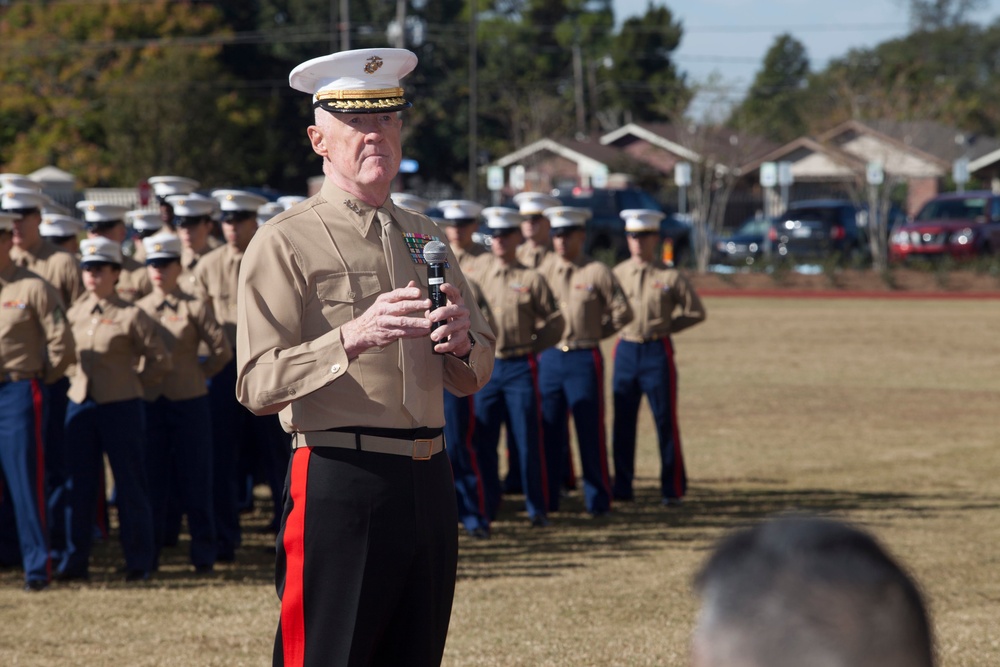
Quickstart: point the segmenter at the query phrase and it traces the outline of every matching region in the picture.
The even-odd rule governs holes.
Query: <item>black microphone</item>
[[[447,305],[447,296],[439,289],[445,281],[445,265],[447,258],[447,246],[439,241],[429,241],[423,248],[423,258],[427,264],[428,286],[429,297],[432,303],[431,311]],[[444,322],[438,321],[432,323],[432,331],[441,326]]]

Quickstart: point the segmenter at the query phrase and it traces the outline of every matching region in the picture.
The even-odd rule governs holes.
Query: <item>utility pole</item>
[[[350,43],[350,19],[349,0],[340,0],[340,50],[348,50],[351,48]]]
[[[396,37],[396,48],[405,48],[406,42],[406,34],[405,27],[407,8],[407,0],[397,0],[396,7],[396,23],[398,27],[398,34]]]
[[[478,173],[477,167],[478,157],[478,142],[477,109],[478,87],[477,58],[477,30],[478,0],[472,0],[470,8],[469,35],[469,60],[470,82],[469,117],[468,121],[469,127],[468,181],[466,191],[467,199],[475,201],[477,197]]]
[[[576,122],[578,139],[582,139],[586,134],[586,126],[583,83],[583,70],[581,50],[579,42],[579,29],[577,26],[577,35],[574,42],[573,49],[573,62],[575,89]]]

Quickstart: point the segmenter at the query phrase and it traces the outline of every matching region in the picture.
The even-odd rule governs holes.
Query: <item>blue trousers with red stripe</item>
[[[643,393],[647,396],[657,432],[661,462],[660,480],[662,498],[667,499],[682,498],[686,491],[687,483],[677,419],[677,376],[672,342],[669,338],[643,343],[636,343],[620,340],[616,346],[614,356],[613,389],[615,416],[613,430],[613,455],[615,472],[614,495],[618,498],[629,499],[633,498],[637,418]]]
[[[441,662],[448,630],[456,578],[458,550],[457,517],[451,468],[446,454],[440,452],[427,460],[415,460],[409,457],[328,447],[313,447],[294,450],[285,489],[285,501],[276,554],[276,588],[282,604],[272,664],[284,667],[398,667],[437,667]]]
[[[46,520],[47,502],[43,438],[45,427],[45,388],[38,379],[0,383],[0,466],[16,519],[17,532],[26,581],[48,581],[51,574]]]
[[[516,443],[520,470],[511,472],[519,476],[529,517],[546,516],[548,506],[548,477],[542,435],[540,397],[538,385],[538,365],[534,354],[512,359],[495,359],[491,380],[476,394],[475,411],[476,426],[475,431],[476,450],[482,463],[487,509],[491,517],[495,516],[501,499],[501,488],[498,472],[498,448],[501,425],[506,423],[509,429],[508,441]]]
[[[608,466],[605,417],[603,358],[599,349],[562,351],[553,347],[539,354],[539,385],[542,397],[543,419],[547,471],[549,479],[549,509],[555,511],[559,506],[559,488],[566,475],[569,446],[568,412],[573,416],[581,463],[586,511],[592,514],[603,514],[611,509],[611,487]]]
[[[145,418],[143,401],[139,398],[102,404],[89,399],[79,404],[70,400],[66,417],[66,436],[68,444],[68,502],[71,520],[66,552],[59,566],[59,572],[71,576],[87,575],[97,508],[94,501],[100,480],[104,477],[103,454],[107,455],[114,479],[122,545],[127,571],[153,571],[155,558],[152,515],[149,499],[145,462]]]
[[[489,524],[481,466],[474,443],[475,421],[473,417],[475,400],[473,396],[457,397],[445,390],[444,395],[444,412],[445,420],[444,433],[448,456],[452,466],[456,495],[458,516],[465,529],[470,533],[478,529],[489,530]]]

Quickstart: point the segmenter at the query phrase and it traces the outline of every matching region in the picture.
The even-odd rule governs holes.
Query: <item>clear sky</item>
[[[813,70],[820,70],[832,59],[843,55],[851,48],[870,47],[887,40],[903,36],[909,32],[909,3],[905,0],[658,0],[654,0],[654,6],[666,5],[683,26],[684,32],[679,49],[675,52],[677,65],[688,74],[690,83],[705,83],[713,73],[718,74],[731,102],[740,99],[761,67],[764,56],[778,35],[788,32],[805,45]],[[651,0],[613,0],[618,25],[628,17],[644,15]],[[989,24],[1000,18],[1000,0],[987,0],[984,9],[972,15],[976,23]]]

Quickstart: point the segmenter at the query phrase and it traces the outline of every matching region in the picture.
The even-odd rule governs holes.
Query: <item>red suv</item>
[[[890,260],[903,260],[915,258],[933,259],[948,256],[955,258],[965,258],[992,253],[1000,247],[1000,196],[988,191],[971,191],[960,193],[949,193],[940,195],[927,202],[913,220],[895,229],[891,235]]]

